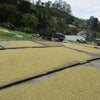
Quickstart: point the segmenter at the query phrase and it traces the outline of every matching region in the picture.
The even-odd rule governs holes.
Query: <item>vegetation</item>
[[[76,18],[74,22],[72,23],[76,26],[78,26],[76,27],[80,30],[78,31],[87,31],[84,33],[86,36],[87,41],[95,40],[96,38],[100,38],[100,23],[98,19],[99,18],[97,18],[93,16],[92,15],[89,19],[85,20]]]
[[[30,0],[0,0],[0,26],[14,30],[22,31],[28,33],[33,33],[37,34],[40,33],[49,34],[54,30],[55,30],[61,33],[75,35],[80,31],[86,31],[86,37],[88,41],[92,40],[96,38],[100,38],[100,23],[98,19],[96,17],[92,16],[88,20],[80,19],[75,17],[70,13],[72,13],[70,4],[69,4],[62,0],[57,0],[53,3],[50,1],[44,2],[40,0],[39,0],[35,3],[31,3]],[[75,26],[77,27],[69,27],[70,24]]]
[[[63,33],[67,34],[67,32],[70,32],[68,24],[72,24],[75,18],[71,15],[71,8],[69,4],[68,4],[64,1],[60,0],[53,3],[49,1],[47,2],[42,2],[39,0],[35,3],[37,4],[33,4],[29,2],[27,1],[29,0],[0,0],[0,25],[3,27],[9,28],[10,29],[23,31],[29,33],[37,33],[42,32],[49,33],[53,30],[56,30]]]
[[[10,30],[5,28],[0,27],[0,40],[34,40],[32,39],[36,40],[40,40],[31,36],[31,35],[24,32],[14,30]],[[15,34],[15,35],[14,36],[14,34]]]
[[[35,43],[31,41],[19,41],[21,42],[16,42],[12,44],[5,46],[8,47],[38,47],[43,46],[43,45]]]

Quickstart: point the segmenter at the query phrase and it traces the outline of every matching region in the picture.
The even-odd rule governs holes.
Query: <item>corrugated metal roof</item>
[[[55,33],[59,35],[63,35],[65,34],[59,33]]]
[[[77,41],[77,39],[82,40],[86,41],[84,40],[86,40],[84,37],[75,35],[65,35],[65,39],[70,40]]]

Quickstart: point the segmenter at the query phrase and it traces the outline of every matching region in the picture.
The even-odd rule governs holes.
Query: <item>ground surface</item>
[[[56,46],[60,47],[62,47],[60,46],[62,45],[57,42],[44,41],[38,41],[36,42],[49,46],[51,46],[58,47]]]
[[[72,44],[73,43],[63,43],[64,45],[73,49],[81,50],[85,52],[94,53],[100,53],[100,50],[99,49],[91,48],[85,46]]]
[[[34,100],[32,99],[39,100],[100,100],[100,71],[99,71],[95,68],[91,67],[79,66],[78,67],[70,68],[63,71],[57,73],[49,79],[45,81],[33,83],[30,83],[18,86],[13,87],[6,90],[1,91],[0,96],[1,99],[4,100],[14,100],[12,99],[21,100]]]
[[[43,45],[35,43],[31,41],[18,41],[18,42],[5,46],[8,47],[31,47],[38,46],[36,47],[40,46],[44,46]]]
[[[21,79],[27,77],[37,74],[45,72],[64,64],[69,62],[76,61],[81,61],[89,59],[91,57],[88,55],[84,54],[73,51],[63,47],[54,47],[52,48],[36,48],[22,49],[18,49],[12,50],[14,49],[8,50],[4,50],[0,51],[0,58],[3,58],[0,61],[0,81],[1,79],[0,84],[8,82],[15,80]],[[41,44],[37,44],[30,41],[20,41],[22,42],[17,42],[13,44],[6,46],[9,47],[18,47],[18,45],[23,47],[24,46],[37,46]]]
[[[67,64],[72,62],[72,63],[76,61],[86,61],[86,60],[91,58],[93,56],[89,54],[88,53],[93,53],[99,56],[100,50],[98,49],[87,47],[86,45],[82,46],[83,45],[68,44],[64,43],[63,45],[68,46],[66,47],[61,47],[60,42],[60,44],[56,42],[51,42],[43,41],[38,44],[39,41],[34,42],[30,41],[13,41],[8,42],[4,41],[6,42],[0,42],[0,45],[10,48],[15,47],[27,47],[27,46],[38,47],[36,48],[17,49],[1,50],[0,51],[0,58],[2,58],[0,61],[0,84],[8,83],[17,80],[29,77],[33,75],[34,75],[46,72],[50,70],[52,70],[60,66],[65,64],[67,67]],[[17,86],[15,85],[6,89],[0,90],[0,99],[3,100],[54,100],[100,100],[100,69],[100,60],[96,60],[79,66],[73,66],[73,67],[62,70],[60,70],[49,75],[45,75],[42,77],[34,79],[25,83],[20,84]],[[37,46],[48,46],[45,48],[37,48],[39,47]],[[78,49],[79,50],[84,51],[82,52],[77,51]],[[72,48],[72,49],[66,48],[68,47]],[[85,50],[87,53],[84,53]],[[73,49],[77,49],[75,50],[71,50]]]

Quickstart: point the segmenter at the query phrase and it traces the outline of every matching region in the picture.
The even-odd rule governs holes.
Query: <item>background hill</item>
[[[88,31],[87,33],[89,37],[88,39],[95,37],[95,38],[100,36],[99,34],[100,30],[100,24],[97,18],[93,17],[87,20],[83,20],[75,17],[72,15],[71,6],[64,1],[60,0],[53,3],[51,1],[45,2],[43,2],[39,0],[34,4],[29,2],[28,0],[0,0],[0,26],[3,27],[13,30],[23,31],[24,32],[29,33],[33,33],[38,34],[39,32],[43,32],[48,34],[49,33],[53,30],[55,30],[62,33],[67,34],[76,34],[80,31],[86,30]],[[69,27],[70,24],[76,26],[76,28],[73,28]]]

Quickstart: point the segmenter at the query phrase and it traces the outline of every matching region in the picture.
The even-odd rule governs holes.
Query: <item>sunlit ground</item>
[[[30,47],[34,46],[32,47],[37,46],[38,47],[39,46],[43,46],[43,45],[35,43],[31,41],[18,41],[18,42],[5,46],[8,47]]]
[[[63,71],[57,73],[49,79],[44,81],[32,83],[25,84],[17,86],[10,88],[7,89],[0,92],[0,96],[1,100],[14,100],[12,99],[21,100],[54,100],[100,100],[100,71],[95,68],[95,67],[77,66],[78,67],[69,68]]]
[[[46,80],[33,83],[31,82],[26,83],[28,84],[21,84],[17,86],[14,86],[4,90],[0,91],[0,100],[49,100],[100,100],[100,75],[100,71],[94,67],[80,66],[74,66],[76,67],[69,68],[62,71],[56,73],[52,76]],[[0,50],[0,84],[3,84],[17,80],[22,79],[38,74],[43,73],[58,67],[58,66],[63,65],[70,62],[77,61],[84,61],[92,57],[83,53],[79,53],[73,50],[65,48],[66,47],[50,47],[48,48],[38,48],[18,49]],[[17,42],[7,46],[7,47],[11,47],[38,46],[43,46],[40,44],[34,43],[30,41],[20,41],[22,42]],[[67,45],[68,47],[78,49],[84,51],[95,53],[99,53],[100,51],[100,50],[89,48],[87,47],[77,46],[73,44],[64,43],[64,45]],[[54,45],[52,43],[49,42],[50,45]]]
[[[80,45],[73,44],[69,43],[63,43],[63,45],[64,45],[71,48],[83,51],[91,53],[100,53],[100,50],[99,49],[91,48]]]

